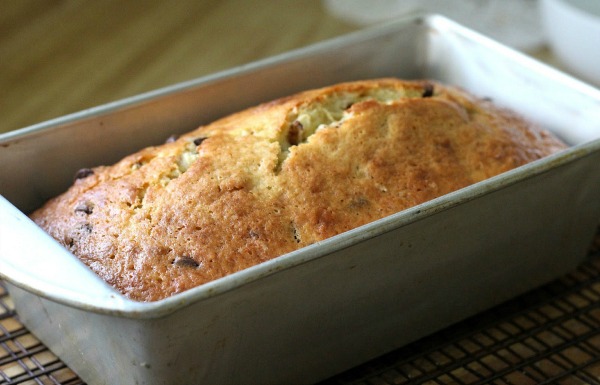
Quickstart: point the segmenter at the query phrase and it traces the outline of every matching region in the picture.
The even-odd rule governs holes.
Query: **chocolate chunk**
[[[77,171],[74,177],[75,180],[80,179],[82,179],[94,174],[94,170],[88,168],[84,168]]]
[[[179,137],[178,135],[173,135],[169,136],[166,140],[165,143],[171,143],[176,141]]]
[[[75,207],[74,211],[77,212],[82,212],[89,215],[90,214],[93,212],[93,204],[89,202],[84,202],[86,203],[80,203]]]
[[[203,141],[207,139],[206,137],[201,137],[194,139],[193,143],[197,146],[201,145]]]
[[[369,200],[363,197],[358,197],[351,202],[349,206],[352,208],[361,208],[366,206],[370,204]]]
[[[434,92],[434,87],[432,84],[428,83],[427,82],[424,86],[424,90],[422,94],[422,98],[423,96],[424,98],[433,96]]]
[[[201,265],[192,258],[188,256],[181,256],[176,258],[173,262],[173,264],[178,266],[185,267],[197,268]]]
[[[288,132],[288,143],[291,145],[298,145],[301,141],[302,136],[303,126],[301,122],[297,120],[294,120],[290,126]]]

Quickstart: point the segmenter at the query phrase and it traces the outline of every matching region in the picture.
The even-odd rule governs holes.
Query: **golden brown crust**
[[[66,193],[52,200],[31,216],[34,220],[108,282],[132,299],[148,301],[164,298],[437,197],[555,152],[565,147],[560,141],[511,112],[457,89],[432,82],[380,79],[347,83],[301,93],[257,106],[219,120],[163,145],[142,150],[111,166],[103,166],[84,173]]]

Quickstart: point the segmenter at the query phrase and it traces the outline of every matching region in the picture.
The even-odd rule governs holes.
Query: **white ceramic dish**
[[[543,24],[549,44],[556,55],[565,66],[583,79],[600,87],[600,1],[596,0],[541,0],[541,15]]]

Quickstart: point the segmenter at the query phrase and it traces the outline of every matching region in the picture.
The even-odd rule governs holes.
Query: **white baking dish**
[[[89,384],[310,383],[366,361],[541,284],[575,267],[583,259],[600,217],[600,91],[496,43],[437,15],[408,19],[359,32],[256,63],[61,118],[0,136],[0,273],[8,285],[21,320]],[[551,129],[573,146],[568,150],[265,263],[158,302],[138,303],[122,297],[40,230],[25,215],[48,198],[66,189],[77,169],[112,162],[130,152],[243,107],[301,90],[341,81],[385,76],[434,79],[461,86],[512,108]]]

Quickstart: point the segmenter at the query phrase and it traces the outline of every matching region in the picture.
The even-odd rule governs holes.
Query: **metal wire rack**
[[[600,384],[600,252],[596,251],[575,271],[537,290],[533,291],[417,342],[325,381],[321,385],[458,384],[495,384],[499,385],[560,384],[565,385]],[[41,343],[20,323],[8,292],[0,285],[0,384],[56,384],[79,385],[85,383]]]

